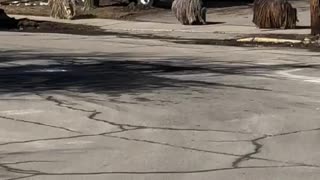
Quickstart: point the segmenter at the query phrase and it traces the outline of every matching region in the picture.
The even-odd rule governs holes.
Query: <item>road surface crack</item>
[[[253,152],[248,153],[244,155],[243,155],[237,159],[232,163],[232,167],[239,167],[240,163],[242,163],[244,161],[251,159],[253,159],[252,156],[258,154],[261,150],[263,146],[263,144],[260,144],[259,141],[260,140],[267,138],[269,136],[264,136],[251,140],[251,142],[254,146],[255,147]]]
[[[92,120],[101,122],[106,123],[110,125],[115,126],[122,130],[131,129],[131,128],[146,129],[158,130],[177,131],[187,131],[204,132],[208,131],[209,132],[222,132],[227,133],[246,134],[251,134],[251,133],[240,131],[223,130],[217,129],[209,129],[189,128],[184,128],[164,127],[151,126],[137,125],[121,123],[118,123],[95,117],[103,113],[96,110],[91,110],[79,108],[69,105],[58,99],[53,97],[54,96],[50,96],[45,99],[47,100],[55,103],[57,106],[66,108],[71,110],[84,112],[89,113],[91,114],[87,116],[87,117]]]
[[[163,171],[108,171],[86,172],[67,172],[59,173],[47,172],[33,171],[18,169],[9,167],[5,167],[12,172],[29,175],[31,176],[24,176],[26,179],[26,177],[35,176],[42,176],[40,175],[49,176],[82,176],[87,175],[85,176],[103,175],[120,174],[125,175],[123,174],[134,175],[138,175],[159,174],[193,174],[206,173],[224,171],[231,171],[245,169],[256,169],[285,168],[304,167],[300,165],[283,165],[281,166],[255,166],[235,167],[237,168],[231,167],[218,168],[204,169],[189,170]],[[1,164],[0,167],[2,167]]]
[[[81,134],[81,132],[67,128],[58,126],[52,125],[47,124],[38,122],[24,120],[22,119],[13,118],[0,115],[0,118],[13,121],[25,123],[41,126],[45,126],[48,127],[62,130],[75,133]]]
[[[229,153],[214,151],[206,150],[195,148],[185,146],[181,146],[170,144],[171,143],[160,142],[148,140],[139,139],[123,137],[119,136],[106,135],[104,136],[111,138],[115,138],[130,141],[142,142],[151,144],[155,144],[165,146],[176,148],[180,149],[187,150],[195,151],[208,153],[217,154],[231,156],[236,156],[236,157],[240,156],[240,155]]]
[[[237,157],[237,160],[232,163],[232,167],[235,168],[239,168],[238,164],[245,160],[253,159],[271,162],[282,163],[290,165],[296,165],[308,167],[320,167],[320,166],[311,164],[298,163],[294,162],[289,162],[271,159],[258,157],[252,157],[252,155],[256,154],[261,151],[260,150],[262,147],[262,145],[258,143],[258,141],[267,137],[261,137],[251,141],[256,144],[256,146],[255,151],[244,155],[236,154],[229,153],[216,151],[206,150],[191,147],[183,146],[176,145],[164,142],[160,142],[149,140],[130,138],[121,136],[105,135],[104,136],[112,138],[123,139],[121,140],[140,142],[152,144],[155,144],[169,147],[193,151],[205,153],[215,154],[228,156]]]
[[[270,135],[265,135],[261,137],[251,140],[248,141],[251,142],[254,147],[254,149],[253,151],[241,156],[232,163],[232,167],[239,167],[240,164],[245,161],[252,159],[256,159],[258,157],[251,157],[260,153],[262,148],[263,148],[263,144],[258,141],[260,141],[266,139],[274,138],[275,137],[284,136],[301,133],[316,131],[319,131],[320,129],[320,128],[315,128],[313,129],[299,130],[287,132]],[[308,166],[307,164],[302,163],[298,163],[296,164]],[[319,166],[317,165],[311,165],[314,166]]]
[[[219,168],[207,169],[193,170],[171,171],[112,171],[90,172],[75,172],[59,173],[43,172],[32,170],[26,170],[14,168],[7,166],[10,164],[0,164],[0,166],[10,172],[28,175],[19,178],[13,178],[10,180],[17,179],[21,179],[36,176],[46,175],[47,176],[63,176],[67,175],[71,176],[92,175],[98,175],[121,174],[129,174],[133,175],[146,174],[189,174],[204,173],[222,171],[227,171],[245,169],[256,169],[279,168],[306,167],[309,168],[320,168],[320,166],[308,164],[291,162],[286,162],[264,158],[254,157],[252,156],[258,154],[263,146],[259,141],[268,138],[272,138],[272,137],[289,135],[304,132],[308,132],[313,131],[320,130],[320,128],[316,128],[314,129],[304,130],[281,133],[273,135],[265,135],[261,137],[255,139],[251,141],[255,146],[255,148],[253,152],[243,155],[232,154],[230,153],[212,151],[199,149],[190,147],[174,145],[172,144],[154,141],[137,139],[110,135],[110,134],[127,131],[134,130],[134,129],[122,130],[97,134],[85,135],[72,136],[68,137],[54,138],[33,140],[20,142],[11,142],[0,145],[14,144],[19,143],[25,143],[39,141],[57,140],[75,138],[81,137],[96,136],[105,136],[105,137],[122,139],[128,141],[144,142],[145,143],[156,144],[181,149],[201,152],[208,153],[218,154],[231,156],[238,157],[231,167]],[[239,166],[241,162],[249,159],[253,159],[269,161],[282,163],[286,163],[288,165],[270,166]]]
[[[134,129],[128,129],[124,130],[110,131],[102,133],[94,134],[87,134],[71,136],[59,137],[47,138],[39,139],[35,139],[20,141],[14,141],[2,143],[1,142],[0,146],[3,146],[17,144],[21,144],[37,142],[46,141],[54,141],[59,140],[74,139],[78,138],[87,137],[102,136],[111,134],[124,132],[126,131],[130,131],[138,129],[138,128]]]
[[[35,163],[44,163],[57,162],[55,161],[51,161],[37,160],[28,160],[30,161],[25,161],[13,162],[1,163],[1,165],[15,165],[20,164]]]

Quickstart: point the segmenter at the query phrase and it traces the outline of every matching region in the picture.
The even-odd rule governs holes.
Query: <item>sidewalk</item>
[[[239,15],[229,14],[225,15],[211,14],[208,15],[208,19],[218,20],[217,23],[201,26],[184,26],[178,23],[172,24],[174,23],[148,22],[144,22],[126,21],[106,19],[90,19],[68,20],[59,20],[48,17],[23,16],[19,15],[11,15],[11,17],[20,18],[27,18],[37,20],[51,21],[78,24],[97,26],[108,32],[115,32],[144,35],[144,34],[167,37],[174,37],[182,39],[186,38],[199,39],[233,39],[249,35],[262,34],[310,34],[310,28],[304,28],[285,30],[257,29],[253,23],[251,23],[252,15],[249,10],[248,12]],[[304,9],[299,12],[299,20],[298,26],[309,26],[309,10]]]

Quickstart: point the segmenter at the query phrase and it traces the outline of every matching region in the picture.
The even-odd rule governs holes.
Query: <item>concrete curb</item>
[[[237,40],[237,42],[248,42],[265,43],[276,43],[278,44],[283,43],[287,43],[298,44],[304,42],[301,40],[285,39],[272,38],[258,37],[252,37],[248,38],[242,38]]]
[[[311,44],[315,42],[307,38],[303,40],[293,39],[272,38],[264,37],[254,37],[255,35],[263,33],[259,30],[255,29],[251,32],[252,31],[239,31],[239,32],[232,30],[233,26],[225,25],[219,25],[211,27],[201,26],[195,26],[193,27],[189,26],[185,26],[170,24],[157,23],[151,22],[136,22],[116,20],[104,19],[88,19],[90,20],[82,19],[73,21],[54,19],[49,17],[37,16],[30,16],[9,14],[10,17],[19,18],[29,18],[34,20],[58,22],[62,23],[77,24],[81,24],[86,25],[95,26],[100,28],[106,32],[114,32],[143,35],[150,35],[161,36],[180,39],[201,39],[230,40],[235,41],[239,43],[262,43],[285,44]],[[270,31],[266,32],[262,32],[267,36],[269,32],[269,34],[282,34],[291,33],[291,31]],[[222,30],[226,28],[226,31]]]

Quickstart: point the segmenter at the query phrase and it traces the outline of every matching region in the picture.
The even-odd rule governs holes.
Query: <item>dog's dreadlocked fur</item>
[[[298,21],[297,16],[297,12],[296,8],[293,8],[290,3],[286,0],[255,0],[254,3],[253,12],[254,10],[253,22],[260,28],[274,28],[291,29],[296,27],[296,22]]]
[[[172,5],[172,10],[179,22],[184,25],[197,25],[206,24],[206,9],[203,4],[202,0],[174,0],[174,1]]]
[[[72,19],[76,14],[76,5],[75,0],[49,0],[48,2],[51,9],[51,13],[50,16],[59,19]]]

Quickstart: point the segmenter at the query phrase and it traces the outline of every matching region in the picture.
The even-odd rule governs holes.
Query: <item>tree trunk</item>
[[[96,5],[96,0],[84,0],[84,10],[88,10],[86,11],[96,8],[97,4]]]
[[[184,25],[197,25],[206,24],[206,9],[203,4],[202,0],[174,0],[174,1],[172,5],[172,10],[179,22]]]
[[[310,5],[311,21],[311,34],[314,35],[319,35],[320,33],[320,1],[318,0],[310,0]]]
[[[76,14],[76,7],[75,0],[49,0],[48,2],[51,9],[51,11],[50,16],[54,18],[61,19],[72,19]]]
[[[255,0],[254,3],[253,9],[254,13],[253,18],[253,23],[255,23],[257,27],[262,28],[279,28],[288,29],[295,28],[297,20],[297,12],[296,8],[293,8],[291,4],[286,0]]]

